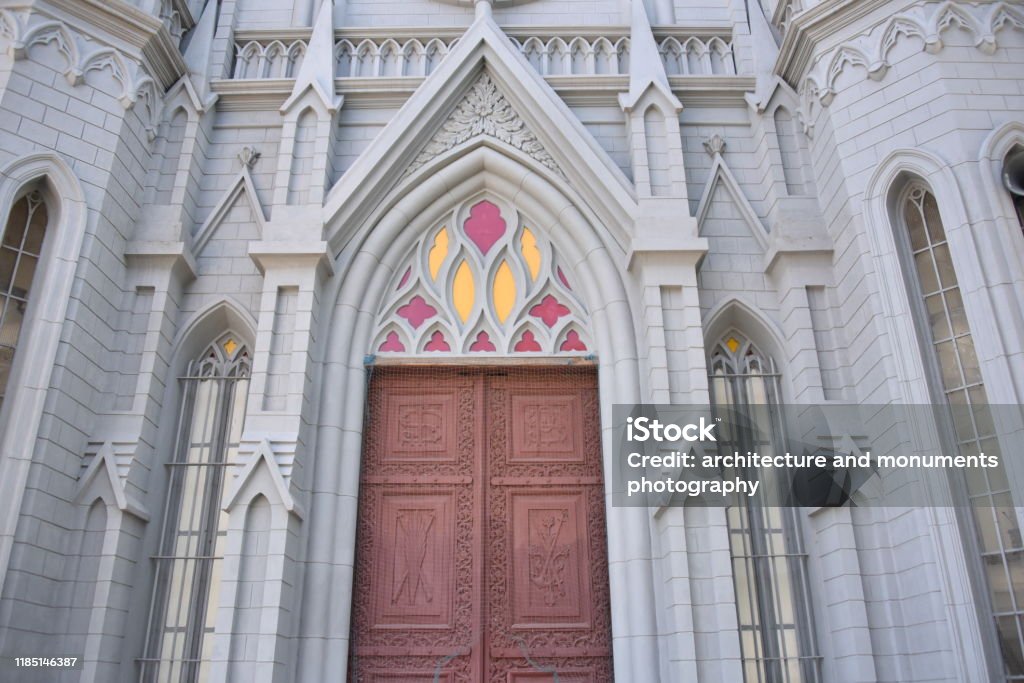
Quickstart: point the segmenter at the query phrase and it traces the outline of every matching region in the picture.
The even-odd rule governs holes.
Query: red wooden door
[[[599,683],[612,680],[607,558],[596,376],[590,369],[440,370],[442,369],[377,369],[372,381],[361,482],[354,594],[350,680],[377,683],[465,682],[542,683],[557,679],[563,683]]]

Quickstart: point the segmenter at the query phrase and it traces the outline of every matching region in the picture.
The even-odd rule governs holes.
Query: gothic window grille
[[[1000,451],[995,424],[990,410],[981,371],[944,228],[934,195],[923,186],[915,184],[907,189],[900,204],[906,236],[904,242],[912,262],[912,288],[916,293],[928,363],[934,366],[948,410],[950,427],[962,454],[999,456]],[[988,590],[1003,657],[1007,681],[1024,681],[1024,545],[1007,475],[1001,467],[965,471],[965,486],[976,531]]]
[[[0,406],[4,399],[25,314],[28,306],[30,290],[39,261],[48,222],[48,210],[42,195],[39,191],[32,191],[15,202],[10,212],[0,245]]]
[[[222,511],[227,469],[235,462],[243,422],[250,374],[250,356],[246,347],[229,334],[210,346],[199,359],[191,362],[182,380],[183,390],[177,442],[173,458],[168,463],[168,484],[159,554],[153,557],[155,576],[145,657],[140,660],[142,682],[189,683],[209,680],[214,631],[226,530],[226,513]]]
[[[817,683],[821,681],[820,661],[815,640],[805,554],[796,510],[746,503],[728,508],[727,515],[745,683]],[[758,433],[724,433],[719,445],[728,451],[769,453],[776,449],[781,427],[778,422],[779,377],[772,359],[737,332],[731,332],[717,344],[710,358],[710,381],[714,405],[722,409],[730,407],[748,411]]]

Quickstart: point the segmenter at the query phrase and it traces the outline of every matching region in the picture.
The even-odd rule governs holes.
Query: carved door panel
[[[539,683],[553,680],[553,676],[537,669],[557,670],[562,683],[603,683],[612,680],[607,550],[601,456],[599,408],[595,373],[578,369],[547,369],[488,379],[488,437],[486,638],[488,648],[487,679],[491,683]]]
[[[432,683],[438,663],[444,660],[439,681],[480,681],[479,639],[481,618],[480,518],[483,410],[481,404],[482,384],[474,377],[448,372],[377,369],[371,383],[362,468],[353,601],[352,655],[350,680],[371,683]]]
[[[353,611],[351,680],[379,683],[460,682],[543,683],[554,678],[540,669],[556,668],[562,683],[597,683],[612,680],[606,544],[596,375],[586,370],[559,369],[500,371],[431,369],[377,370],[371,386],[361,482]]]

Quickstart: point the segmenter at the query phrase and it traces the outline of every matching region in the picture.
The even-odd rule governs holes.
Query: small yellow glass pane
[[[235,351],[238,347],[238,345],[231,337],[224,342],[223,347],[229,357],[233,356]]]
[[[521,246],[522,254],[528,266],[532,280],[536,280],[539,274],[541,265],[541,253],[537,246],[536,238],[529,229],[524,228],[521,239]]]
[[[429,268],[432,279],[436,280],[441,267],[448,254],[449,244],[449,238],[447,229],[443,227],[435,237],[433,245],[430,250],[428,258],[429,264]]]
[[[475,301],[475,284],[471,268],[464,259],[457,270],[453,285],[453,303],[463,323],[467,322],[471,314]]]
[[[503,323],[507,320],[514,307],[516,296],[516,285],[514,276],[507,260],[503,260],[496,273],[493,288],[493,297],[494,309],[499,321]]]
[[[730,352],[735,353],[740,346],[740,342],[731,336],[726,342]]]

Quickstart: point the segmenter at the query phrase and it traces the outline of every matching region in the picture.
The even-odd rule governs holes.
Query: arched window
[[[821,680],[820,662],[815,641],[806,563],[799,520],[795,509],[763,506],[755,502],[728,508],[727,515],[745,683],[815,683]],[[727,451],[770,453],[776,449],[781,432],[777,407],[779,400],[779,377],[773,361],[740,333],[734,331],[727,334],[713,349],[709,363],[712,398],[715,407],[743,410],[766,437],[740,432],[724,434],[719,445]],[[756,473],[746,472],[743,476],[754,477]]]
[[[1017,217],[1022,229],[1024,229],[1024,148],[1019,145],[1005,157],[1003,168],[1004,184],[1010,193],[1016,209]]]
[[[220,569],[226,533],[226,514],[222,510],[226,468],[234,461],[243,424],[250,373],[250,355],[245,345],[229,332],[209,347],[199,358],[191,362],[184,378],[178,435],[174,456],[167,464],[168,482],[160,545],[154,560],[155,577],[145,655],[142,659],[142,681],[185,683],[208,680],[218,597]]]
[[[30,292],[42,249],[48,221],[47,207],[41,192],[34,189],[15,202],[9,215],[0,245],[0,405],[2,405],[13,364],[19,338],[29,300]]]
[[[948,423],[962,454],[999,456],[1000,450],[979,363],[944,228],[935,196],[922,184],[912,183],[904,191],[898,204],[908,265],[910,289],[915,300],[926,365],[931,366],[936,394],[942,396],[948,409]],[[965,485],[977,534],[986,580],[1008,680],[1024,680],[1024,546],[1007,476],[1002,466],[966,473]]]

